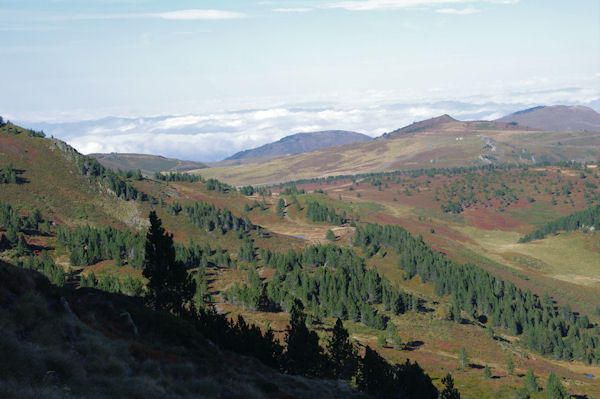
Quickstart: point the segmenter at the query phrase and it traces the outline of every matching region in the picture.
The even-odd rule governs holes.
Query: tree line
[[[93,179],[103,182],[109,190],[113,192],[118,197],[125,200],[136,200],[138,199],[144,201],[148,200],[147,195],[136,190],[131,183],[124,180],[120,175],[105,167],[96,159],[89,157],[80,155],[77,159],[77,163],[80,173]]]
[[[227,231],[248,232],[257,228],[251,223],[247,216],[241,217],[236,217],[229,209],[225,208],[220,209],[211,204],[202,201],[198,201],[191,205],[187,205],[183,207],[183,212],[187,219],[196,226],[209,232],[216,230],[222,234],[229,232]]]
[[[420,310],[419,299],[394,287],[388,279],[379,275],[375,269],[366,269],[365,261],[352,250],[331,245],[308,246],[302,251],[291,250],[286,253],[273,253],[269,250],[260,249],[263,266],[276,270],[270,282],[263,282],[254,268],[250,268],[246,284],[236,284],[224,294],[224,300],[245,306],[253,310],[277,311],[284,310],[288,312],[293,306],[298,305],[302,308],[311,311],[310,317],[316,321],[321,320],[326,317],[357,321],[373,328],[382,330],[386,328],[388,319],[385,315],[376,310],[376,305],[383,305],[383,309],[396,315],[404,313],[409,310]]]
[[[596,230],[600,229],[600,205],[597,205],[584,210],[572,213],[569,215],[561,217],[545,224],[534,231],[525,235],[519,239],[519,243],[524,243],[539,239],[542,239],[551,234],[556,234],[561,231],[569,231],[578,230],[586,227]]]
[[[74,266],[85,266],[92,265],[104,260],[115,260],[118,266],[122,266],[125,262],[134,268],[139,269],[143,267],[144,251],[144,236],[126,231],[122,231],[109,226],[101,229],[94,228],[88,225],[84,226],[78,226],[72,229],[66,227],[60,226],[57,232],[57,237],[58,243],[66,247],[70,252],[70,264]]]
[[[115,260],[118,266],[127,264],[136,269],[143,269],[145,255],[145,236],[125,230],[119,230],[109,226],[101,229],[86,225],[73,228],[59,226],[57,233],[57,241],[67,249],[70,253],[69,259],[72,266],[89,266],[105,260]],[[202,246],[190,239],[187,246],[178,243],[174,243],[176,259],[184,264],[186,269],[201,267],[235,267],[235,260],[232,260],[227,251],[219,248],[213,250],[207,242]]]
[[[600,326],[591,324],[587,316],[573,313],[568,305],[556,308],[548,294],[541,299],[529,290],[523,291],[510,282],[501,279],[474,265],[459,265],[449,260],[443,255],[432,250],[423,242],[422,237],[414,237],[400,226],[369,224],[364,226],[357,227],[354,239],[354,246],[360,246],[367,254],[372,255],[384,248],[393,249],[399,256],[398,267],[404,270],[408,279],[418,274],[424,282],[434,283],[436,294],[440,296],[452,295],[452,318],[460,323],[462,311],[473,318],[483,315],[490,319],[491,325],[508,329],[513,335],[521,336],[521,342],[533,350],[557,359],[571,360],[575,359],[591,363],[600,363]]]
[[[186,173],[174,172],[167,173],[155,172],[154,177],[155,180],[170,182],[199,182],[197,181],[205,182],[201,175],[195,174]]]
[[[40,256],[28,256],[22,260],[17,261],[17,266],[32,270],[36,270],[46,276],[53,285],[62,286],[66,283],[66,278],[64,270],[62,266],[56,264],[52,258],[48,254],[45,250],[41,252]]]
[[[0,202],[0,229],[5,232],[0,238],[0,250],[17,249],[17,254],[20,256],[26,255],[30,253],[30,248],[25,238],[23,233],[47,233],[50,229],[50,225],[48,221],[43,219],[42,215],[39,209],[35,209],[22,216],[17,208],[14,208],[11,204]]]
[[[340,215],[336,213],[335,208],[322,205],[317,201],[307,201],[306,206],[306,214],[307,218],[313,222],[327,222],[339,226],[347,222],[346,213],[345,211]]]
[[[409,176],[414,178],[422,176],[433,177],[437,175],[442,175],[448,177],[481,171],[505,170],[520,169],[527,170],[530,166],[518,164],[511,163],[502,165],[492,164],[488,164],[479,166],[463,167],[441,168],[425,168],[410,170],[404,170],[385,172],[375,172],[347,175],[340,175],[314,178],[300,179],[281,183],[266,187],[270,187],[282,189],[298,185],[312,183],[324,183],[329,184],[344,180],[350,180],[354,181],[365,178],[380,178],[398,176]],[[537,167],[555,166],[568,168],[576,170],[582,170],[587,164],[574,161],[566,161],[552,162],[545,161],[534,163]]]

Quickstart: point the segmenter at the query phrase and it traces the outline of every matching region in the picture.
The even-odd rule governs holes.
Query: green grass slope
[[[0,200],[25,208],[38,208],[52,220],[70,224],[90,223],[95,224],[117,223],[123,225],[140,226],[140,201],[126,201],[119,198],[108,189],[106,185],[82,175],[77,165],[77,159],[82,156],[65,143],[59,140],[39,137],[27,130],[11,124],[0,127],[0,169],[11,164],[17,174],[18,180],[16,184],[2,184]]]

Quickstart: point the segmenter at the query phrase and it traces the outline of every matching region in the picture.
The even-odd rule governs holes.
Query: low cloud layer
[[[357,131],[375,137],[414,122],[444,114],[448,114],[460,120],[492,120],[513,112],[542,104],[578,104],[589,105],[597,109],[600,105],[598,93],[589,93],[576,87],[553,91],[527,91],[513,94],[514,101],[506,102],[504,98],[473,98],[461,101],[441,101],[412,104],[402,103],[392,103],[375,105],[337,106],[333,104],[304,106],[300,105],[275,106],[271,108],[165,116],[125,118],[114,117],[74,122],[38,122],[16,121],[25,126],[43,130],[48,134],[63,139],[83,153],[111,152],[144,153],[197,161],[216,161],[221,160],[239,151],[256,147],[294,133],[336,129]]]

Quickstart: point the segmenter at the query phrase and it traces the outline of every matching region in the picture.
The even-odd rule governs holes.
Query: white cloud
[[[410,8],[414,7],[433,6],[444,4],[464,3],[467,0],[363,0],[359,1],[353,0],[355,1],[343,1],[330,4],[328,7],[333,8],[341,8],[353,11],[367,11],[372,10],[393,9]]]
[[[275,108],[277,109],[273,109],[257,111],[253,116],[255,120],[259,120],[272,119],[280,117],[288,116],[290,112],[286,109]]]
[[[312,8],[276,8],[272,11],[283,13],[303,13],[307,12],[312,11]]]
[[[434,10],[438,13],[448,14],[459,15],[466,15],[478,13],[480,12],[480,10],[472,7],[462,9],[448,8]]]
[[[45,21],[82,20],[107,20],[132,19],[157,18],[167,20],[185,20],[189,21],[196,20],[222,20],[246,18],[246,14],[239,12],[223,10],[207,9],[186,9],[184,10],[177,10],[154,13],[125,13],[121,14],[99,13],[75,14],[58,14],[45,16],[39,20]]]
[[[108,117],[89,120],[73,120],[71,115],[51,114],[56,119],[47,123],[40,122],[40,118],[26,120],[23,115],[18,119],[11,115],[4,115],[21,125],[37,129],[66,141],[83,153],[98,152],[123,152],[146,153],[199,161],[217,161],[242,150],[256,147],[294,133],[336,129],[358,131],[374,137],[418,121],[447,113],[460,120],[494,119],[507,114],[534,106],[559,104],[574,105],[578,104],[598,107],[600,96],[596,76],[587,86],[561,85],[542,76],[534,79],[509,82],[504,81],[492,82],[482,94],[457,94],[447,88],[441,87],[418,99],[410,93],[403,97],[392,91],[361,92],[360,100],[350,101],[354,96],[341,96],[338,100],[259,106],[252,102],[252,109],[156,116]]]
[[[342,1],[331,3],[325,7],[330,8],[340,8],[352,11],[366,11],[375,10],[396,9],[426,7],[432,7],[444,5],[484,2],[502,4],[514,4],[519,2],[519,0],[352,0],[348,1]],[[447,13],[462,14],[468,14],[473,13],[474,8],[466,8],[471,12],[449,12]],[[463,10],[455,10],[457,11],[465,11]],[[445,9],[448,10],[453,10],[455,9]]]
[[[206,9],[188,9],[186,10],[180,10],[151,14],[148,15],[151,16],[169,20],[214,20],[231,19],[246,18],[245,14],[238,12],[220,10]]]

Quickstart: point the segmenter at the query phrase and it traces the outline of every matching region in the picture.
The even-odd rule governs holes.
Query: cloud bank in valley
[[[219,161],[239,151],[256,147],[294,133],[336,129],[357,131],[375,137],[416,121],[447,114],[461,120],[492,120],[513,112],[537,105],[568,104],[581,104],[599,108],[600,92],[574,88],[556,90],[534,90],[512,93],[509,97],[502,96],[483,98],[474,97],[460,101],[434,101],[418,103],[380,103],[376,105],[361,104],[352,106],[327,103],[317,104],[283,105],[260,109],[248,109],[234,111],[146,117],[111,117],[92,120],[48,123],[17,121],[26,126],[44,130],[48,134],[65,140],[82,153],[101,153],[112,152],[153,154],[195,161]]]

